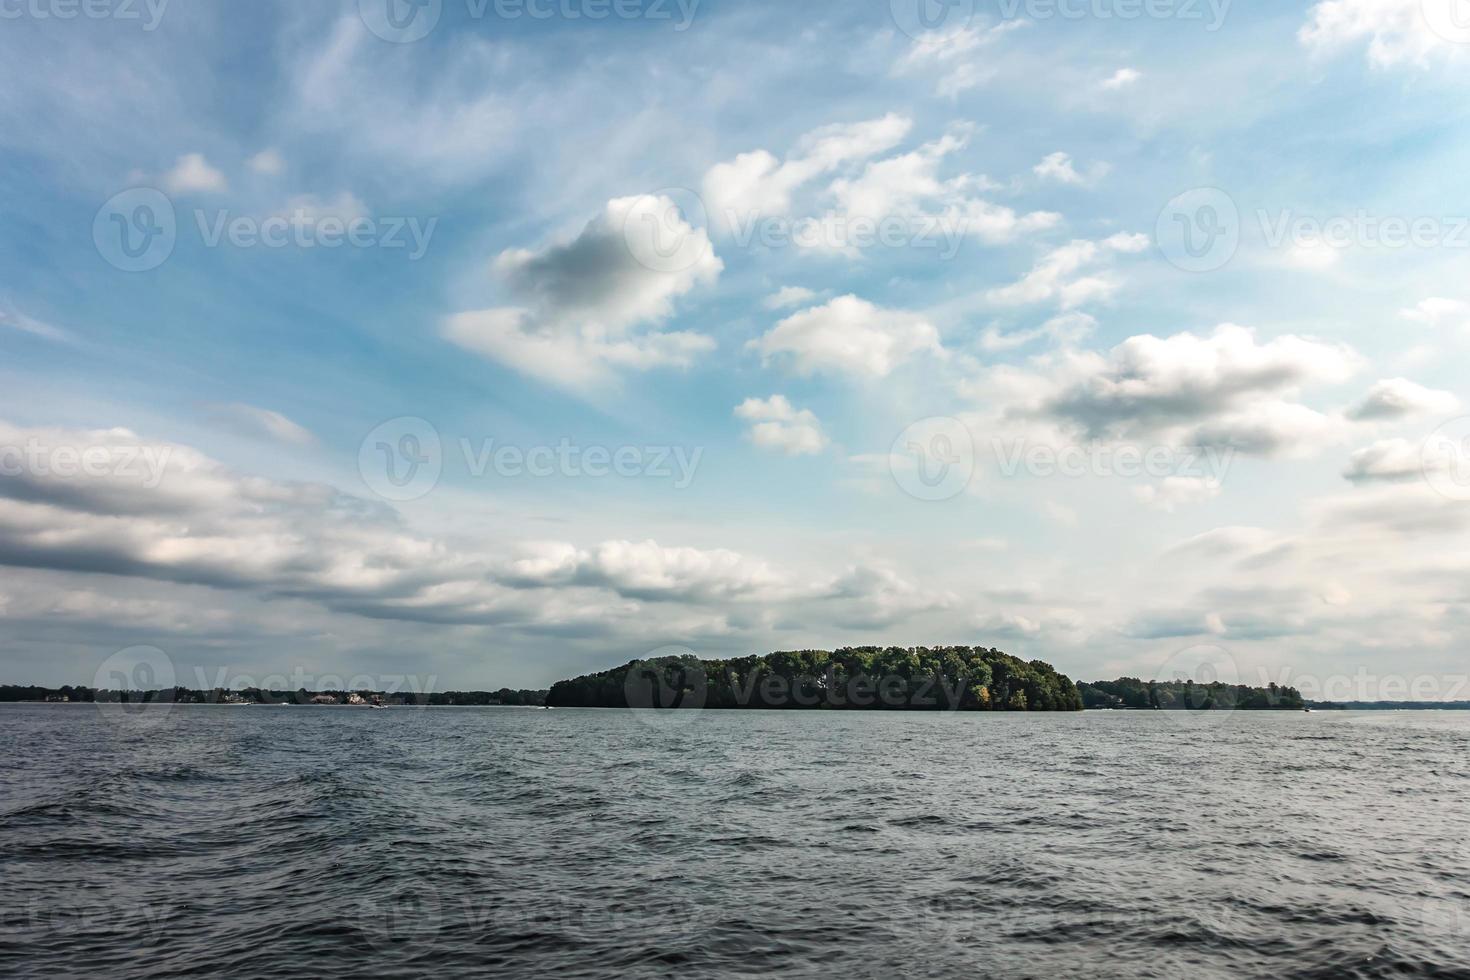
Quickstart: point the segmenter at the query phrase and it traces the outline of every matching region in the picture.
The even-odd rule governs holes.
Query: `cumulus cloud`
[[[912,356],[920,352],[943,353],[937,329],[917,313],[880,308],[851,294],[783,318],[773,329],[750,344],[762,354],[763,361],[783,360],[802,376],[822,373],[873,378],[885,377]]]
[[[1130,67],[1125,67],[1119,69],[1101,83],[1100,87],[1106,91],[1118,91],[1133,86],[1142,78],[1142,72]]]
[[[1095,163],[1085,175],[1077,170],[1070,155],[1064,152],[1054,152],[1046,157],[1033,168],[1033,173],[1041,179],[1069,185],[1078,186],[1093,184],[1105,177],[1111,171],[1111,166],[1104,162]]]
[[[502,253],[492,264],[493,274],[522,305],[461,313],[450,318],[443,331],[448,340],[534,377],[569,387],[606,382],[617,368],[643,370],[661,366],[685,366],[715,346],[713,339],[693,332],[663,332],[658,325],[673,315],[675,301],[700,286],[715,283],[723,267],[704,230],[691,227],[670,198],[649,196],[615,199],[571,241],[548,245],[538,250],[514,249]]]
[[[22,428],[0,423],[0,466],[0,566],[68,573],[103,574],[130,581],[201,588],[273,601],[305,602],[342,615],[407,623],[505,626],[533,632],[658,633],[674,624],[723,622],[731,603],[806,604],[801,615],[846,621],[865,613],[893,621],[943,602],[891,570],[855,565],[840,573],[805,573],[728,549],[664,545],[655,540],[608,540],[586,547],[567,542],[489,542],[461,536],[447,542],[412,530],[395,511],[324,484],[283,482],[243,475],[185,445],[143,440],[126,429],[88,431]]]
[[[1108,300],[1121,286],[1121,281],[1103,267],[1115,254],[1135,254],[1147,248],[1148,240],[1145,235],[1120,233],[1101,241],[1076,240],[1047,252],[1024,278],[1010,285],[989,290],[986,297],[993,303],[1006,306],[1056,302],[1062,309],[1071,309],[1089,302]]]
[[[1401,438],[1378,441],[1352,453],[1348,465],[1343,474],[1344,478],[1354,483],[1391,482],[1405,482],[1424,478],[1426,459],[1420,446]]]
[[[751,423],[748,435],[753,444],[759,447],[779,451],[791,456],[820,454],[828,443],[817,416],[808,409],[796,410],[783,395],[774,395],[767,399],[749,398],[733,411],[736,417]]]
[[[254,155],[247,160],[247,167],[253,172],[265,176],[278,176],[285,170],[285,162],[279,151],[272,148],[268,148]]]
[[[1436,297],[1423,300],[1412,308],[1403,310],[1400,314],[1402,318],[1435,329],[1450,329],[1470,334],[1470,303],[1454,299]]]
[[[916,228],[933,227],[952,237],[973,236],[989,244],[1006,243],[1030,233],[1055,227],[1061,216],[1053,212],[1018,213],[1012,209],[986,200],[977,194],[997,188],[985,175],[966,173],[943,179],[938,173],[946,158],[967,146],[966,132],[962,127],[913,151],[868,163],[861,174],[853,178],[835,180],[829,188],[838,205],[822,219],[835,225],[863,218],[872,222],[896,218],[907,219]]]
[[[1376,68],[1389,68],[1408,63],[1425,66],[1435,54],[1450,55],[1457,53],[1460,46],[1454,39],[1467,40],[1467,29],[1456,18],[1455,5],[1459,0],[1321,0],[1310,10],[1308,22],[1299,30],[1299,38],[1304,45],[1319,51],[1330,51],[1367,42],[1369,62]]]
[[[764,307],[768,310],[778,310],[801,305],[817,298],[818,294],[813,290],[805,287],[793,286],[785,286],[766,298],[763,303]]]
[[[765,149],[740,154],[732,160],[714,165],[703,179],[704,200],[717,228],[729,228],[750,216],[776,217],[792,212],[792,196],[800,187],[849,163],[865,160],[897,145],[910,132],[911,120],[894,113],[880,118],[857,123],[829,125],[807,134],[784,162]]]
[[[1358,421],[1395,421],[1423,415],[1445,415],[1457,411],[1460,406],[1460,400],[1450,392],[1428,389],[1403,378],[1393,378],[1376,383],[1361,402],[1349,410],[1349,417]]]
[[[172,170],[164,176],[164,187],[171,193],[177,194],[222,192],[228,188],[228,182],[222,172],[211,166],[201,153],[189,153],[180,157]]]
[[[1225,324],[1206,337],[1186,332],[1167,337],[1144,335],[1129,338],[1106,353],[1066,351],[1035,359],[1033,368],[995,368],[970,392],[986,391],[1003,400],[1007,417],[1039,419],[1079,432],[1091,439],[1123,439],[1153,435],[1181,445],[1223,448],[1266,455],[1314,446],[1337,434],[1338,422],[1291,399],[1306,385],[1341,383],[1354,373],[1362,361],[1347,347],[1288,335],[1261,343],[1249,328]]]

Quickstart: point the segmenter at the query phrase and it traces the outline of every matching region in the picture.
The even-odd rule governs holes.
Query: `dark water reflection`
[[[433,975],[718,977],[775,972],[793,976],[929,977],[1470,976],[1470,713],[1240,714],[1201,721],[1174,714],[948,715],[747,712],[662,715],[606,711],[177,706],[130,716],[87,704],[0,707],[0,974],[19,976],[390,976]]]

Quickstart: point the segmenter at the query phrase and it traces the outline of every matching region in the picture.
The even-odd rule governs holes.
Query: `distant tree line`
[[[1084,706],[1076,684],[1042,660],[1024,661],[994,649],[953,646],[949,647],[848,647],[831,652],[819,650],[788,651],[723,660],[703,660],[689,656],[637,661],[605,671],[558,682],[550,690],[546,704],[555,707],[767,709],[1030,711],[1078,711]]]
[[[1271,683],[1264,688],[1221,683],[1197,684],[1192,680],[1167,682],[1125,677],[1114,681],[1099,681],[1079,684],[1079,688],[1085,707],[1172,710],[1303,710],[1308,706],[1296,688]]]
[[[516,690],[504,688],[497,691],[439,692],[392,692],[361,690],[311,690],[279,691],[251,687],[234,691],[221,688],[199,690],[177,687],[146,691],[124,691],[65,685],[58,688],[24,685],[0,685],[0,702],[45,701],[146,703],[157,702],[204,704],[220,704],[240,700],[266,704],[292,703],[305,704],[320,695],[329,695],[344,703],[350,694],[357,694],[366,699],[378,697],[386,704],[401,705],[464,706],[506,705],[517,706],[543,706],[548,692],[544,690]]]

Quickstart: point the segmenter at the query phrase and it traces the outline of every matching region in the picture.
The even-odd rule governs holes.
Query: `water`
[[[92,704],[0,706],[0,974],[15,976],[390,976],[727,977],[770,973],[817,977],[1366,977],[1420,975],[1470,977],[1470,713],[1248,714],[1200,719],[1154,713],[943,715],[778,712],[662,714],[575,710],[174,706],[126,716]]]

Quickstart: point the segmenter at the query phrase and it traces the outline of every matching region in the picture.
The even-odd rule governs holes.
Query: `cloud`
[[[75,343],[74,339],[70,333],[60,328],[16,311],[0,310],[0,328],[12,329],[58,343]]]
[[[875,222],[897,218],[909,220],[915,228],[936,227],[948,237],[974,236],[989,244],[1006,244],[1025,234],[1055,227],[1062,218],[1054,212],[1034,212],[1023,215],[978,197],[976,193],[997,188],[985,175],[966,173],[942,180],[938,171],[946,158],[968,145],[964,128],[957,129],[910,152],[868,163],[861,174],[853,178],[835,180],[829,190],[837,205],[822,219],[837,226],[859,219]]]
[[[1101,241],[1074,240],[1043,255],[1028,274],[1014,284],[989,290],[986,295],[990,302],[1005,306],[1026,305],[1055,301],[1063,309],[1071,309],[1089,302],[1106,301],[1121,287],[1121,283],[1106,270],[1083,274],[1108,260],[1112,255],[1137,253],[1148,247],[1147,236],[1119,233]]]
[[[1377,382],[1362,401],[1349,410],[1348,416],[1357,421],[1395,421],[1423,415],[1447,415],[1459,410],[1460,400],[1450,392],[1427,389],[1402,377]]]
[[[282,443],[299,446],[313,445],[316,441],[311,432],[278,412],[242,403],[213,406],[213,414],[222,421],[249,435],[260,436]]]
[[[715,346],[713,339],[693,332],[662,332],[657,326],[674,314],[675,301],[698,287],[715,283],[723,267],[704,230],[691,227],[670,198],[647,196],[615,199],[572,240],[535,250],[513,249],[500,254],[491,265],[494,275],[522,305],[467,312],[452,316],[443,330],[447,339],[528,375],[569,387],[607,382],[618,369],[645,370],[662,366],[684,367]]]
[[[1401,311],[1400,317],[1434,329],[1450,329],[1470,334],[1470,304],[1459,300],[1444,298],[1430,298],[1422,301],[1412,308]]]
[[[201,193],[215,193],[227,190],[228,183],[223,173],[211,166],[201,153],[189,153],[179,158],[174,168],[164,176],[163,180],[166,191],[176,194]]]
[[[936,76],[936,94],[945,97],[953,97],[990,79],[995,72],[981,52],[997,43],[1008,33],[1025,25],[1026,20],[1016,19],[988,27],[972,26],[962,30],[952,31],[937,30],[920,35],[907,48],[905,53],[894,65],[891,73],[895,76],[930,74]]]
[[[1100,88],[1106,91],[1116,91],[1133,86],[1142,78],[1142,72],[1130,67],[1125,67],[1119,69],[1112,75],[1100,84]]]
[[[1067,347],[1075,346],[1093,333],[1097,326],[1097,320],[1089,314],[1074,312],[1059,315],[1047,321],[1037,328],[1003,333],[995,326],[987,327],[980,337],[981,348],[989,352],[1008,351],[1022,347],[1041,339],[1046,339],[1056,346]]]
[[[1309,20],[1297,34],[1302,44],[1319,51],[1330,51],[1368,41],[1368,60],[1374,68],[1386,69],[1407,63],[1425,67],[1434,54],[1453,55],[1461,47],[1452,38],[1466,39],[1466,28],[1456,20],[1454,9],[1459,0],[1321,0],[1309,11]]]
[[[752,423],[748,436],[757,447],[777,450],[791,456],[820,454],[827,445],[828,441],[815,414],[808,409],[796,410],[785,396],[774,395],[767,399],[749,398],[734,410],[735,417]]]
[[[256,154],[247,160],[247,166],[252,172],[266,176],[276,176],[281,174],[285,167],[285,162],[279,151],[272,149],[266,149]]]
[[[1393,482],[1417,481],[1424,478],[1426,459],[1420,446],[1401,438],[1376,441],[1369,446],[1352,453],[1348,465],[1343,474],[1344,478],[1354,483]]]
[[[720,621],[730,603],[803,604],[802,617],[893,621],[949,601],[883,568],[855,564],[835,575],[784,568],[730,549],[664,545],[655,540],[606,540],[586,548],[566,541],[490,543],[462,533],[446,541],[413,531],[392,508],[350,495],[326,484],[284,482],[240,474],[185,445],[142,440],[129,430],[24,429],[0,423],[7,478],[0,482],[0,566],[112,576],[119,580],[208,588],[223,594],[246,594],[268,602],[305,602],[339,614],[375,620],[446,625],[495,625],[536,632],[660,635],[674,625]],[[99,453],[107,465],[85,473],[76,468]]]
[[[920,315],[904,311],[884,309],[850,294],[782,319],[773,329],[750,344],[762,354],[763,362],[785,359],[798,374],[809,375],[821,373],[873,378],[885,377],[912,356],[922,352],[939,354],[943,351],[937,329]]]
[[[1228,448],[1264,455],[1309,448],[1337,435],[1338,422],[1290,399],[1308,384],[1338,384],[1354,374],[1362,360],[1347,347],[1289,335],[1261,343],[1251,330],[1227,323],[1206,337],[1186,332],[1167,337],[1135,335],[1105,353],[1066,351],[1033,360],[1033,369],[999,367],[965,390],[1001,398],[1008,419],[1042,419],[1093,439],[1166,438],[1178,445]]]
[[[859,162],[896,146],[910,132],[911,120],[896,113],[858,123],[828,125],[805,135],[784,162],[765,149],[743,153],[729,161],[717,164],[704,175],[703,196],[716,228],[727,229],[752,216],[775,217],[791,214],[793,193],[816,178],[831,173],[846,164]]]
[[[1075,186],[1094,185],[1110,172],[1111,166],[1104,162],[1095,163],[1086,176],[1077,171],[1070,155],[1064,152],[1054,152],[1046,157],[1033,168],[1033,173],[1042,179]]]
[[[1203,503],[1220,495],[1221,485],[1217,480],[1201,477],[1169,476],[1158,483],[1134,488],[1135,496],[1143,503],[1156,509],[1171,513],[1182,506]]]
[[[801,305],[814,299],[818,296],[817,292],[808,288],[796,286],[786,286],[766,298],[763,303],[764,308],[768,310],[777,310]]]

